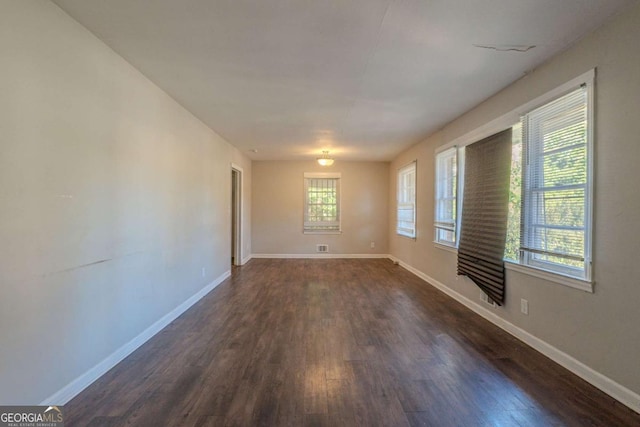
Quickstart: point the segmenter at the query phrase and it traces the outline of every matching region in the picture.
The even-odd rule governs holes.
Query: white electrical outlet
[[[528,315],[529,310],[528,307],[528,300],[524,299],[521,299],[521,313],[527,315]]]
[[[375,242],[373,241],[371,241],[370,246],[371,248],[375,248]]]

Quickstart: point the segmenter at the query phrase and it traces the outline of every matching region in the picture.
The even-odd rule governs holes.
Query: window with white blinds
[[[304,212],[304,233],[333,233],[340,232],[340,174],[332,173],[305,173],[304,178],[304,191],[305,195]]]
[[[415,161],[402,168],[398,171],[397,206],[397,234],[413,238],[416,238],[416,163]]]
[[[523,141],[523,167],[521,241],[521,263],[585,280],[590,280],[590,222],[592,201],[590,196],[591,176],[590,164],[592,155],[589,116],[590,86],[585,85],[526,114],[522,117]]]
[[[458,197],[458,148],[454,147],[441,152],[436,155],[435,211],[434,230],[435,238],[435,242],[455,247],[457,243]]]

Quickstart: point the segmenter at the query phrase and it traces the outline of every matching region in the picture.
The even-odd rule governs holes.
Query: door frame
[[[236,164],[231,163],[231,211],[230,209],[231,231],[232,265],[238,266],[242,265],[242,239],[243,207],[242,186],[243,188],[243,168]],[[235,173],[237,177],[234,188],[233,174]],[[235,191],[235,201],[234,198],[234,189]],[[235,213],[235,219],[233,216]]]

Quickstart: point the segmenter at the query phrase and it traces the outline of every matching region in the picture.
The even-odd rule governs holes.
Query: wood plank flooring
[[[640,426],[640,416],[475,314],[389,260],[254,260],[234,271],[232,277],[65,406],[65,421],[71,426],[438,426]]]

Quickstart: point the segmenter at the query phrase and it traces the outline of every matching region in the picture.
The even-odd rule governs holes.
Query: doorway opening
[[[231,166],[231,249],[231,266],[237,266],[242,265],[242,172],[242,168],[233,164]]]

